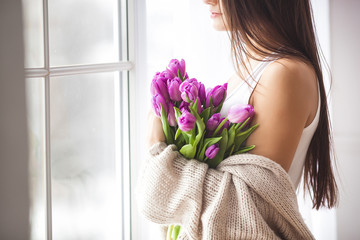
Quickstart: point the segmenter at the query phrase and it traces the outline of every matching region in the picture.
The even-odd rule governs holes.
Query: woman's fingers
[[[158,117],[150,110],[148,113],[147,126],[147,145],[148,149],[150,147],[154,144],[158,142],[165,142],[165,136],[163,132],[162,126],[161,119]]]

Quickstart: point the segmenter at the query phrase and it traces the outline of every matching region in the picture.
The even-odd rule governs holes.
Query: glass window
[[[118,81],[118,73],[99,73],[91,74],[57,77],[51,79],[50,95],[51,123],[51,145],[52,187],[53,231],[54,239],[121,239],[121,233],[121,185],[117,187],[117,174],[122,174],[117,171],[115,153],[115,136],[115,124],[115,100],[114,91],[115,81]]]
[[[30,212],[31,234],[31,238],[39,240],[45,239],[46,233],[46,190],[45,185],[46,181],[45,172],[45,116],[44,83],[44,78],[26,78],[27,107],[28,115],[27,114],[29,145],[29,167],[31,171],[29,172],[30,180],[30,197],[31,203]]]
[[[42,0],[23,0],[23,10],[24,37],[27,41],[24,41],[25,51],[25,68],[37,68],[44,67],[44,48],[43,19],[43,15]]]
[[[31,239],[123,239],[130,234],[130,176],[129,172],[130,158],[128,143],[122,139],[129,139],[128,122],[128,92],[129,71],[132,65],[127,59],[128,46],[127,11],[127,1],[105,0],[23,0],[25,42],[26,76],[29,136],[30,140],[30,167],[31,211],[30,215]]]
[[[49,28],[50,66],[57,66],[79,64],[88,64],[110,62],[114,62],[119,60],[118,13],[118,5],[116,0],[65,0],[58,1],[54,0],[49,2]]]

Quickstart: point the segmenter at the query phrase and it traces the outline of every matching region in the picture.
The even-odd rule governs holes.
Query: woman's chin
[[[223,22],[213,21],[213,25],[212,25],[215,30],[218,31],[226,31],[226,28]]]
[[[213,28],[217,31],[226,31],[226,28],[223,26],[221,26],[213,25]]]

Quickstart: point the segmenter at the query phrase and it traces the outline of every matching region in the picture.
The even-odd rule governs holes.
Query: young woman
[[[251,124],[260,124],[247,141],[247,145],[256,145],[255,149],[249,153],[263,156],[279,164],[288,173],[295,190],[304,175],[304,186],[309,190],[313,203],[313,207],[317,209],[323,206],[331,208],[337,204],[337,186],[333,175],[331,159],[332,153],[332,143],[326,96],[314,28],[310,0],[203,0],[209,7],[214,29],[221,31],[227,31],[231,41],[231,45],[236,71],[234,75],[228,82],[228,95],[221,112],[224,116],[232,105],[241,103],[254,105],[255,116]],[[160,119],[149,112],[148,124],[149,130],[147,142],[149,148],[157,143],[165,141],[161,126]]]

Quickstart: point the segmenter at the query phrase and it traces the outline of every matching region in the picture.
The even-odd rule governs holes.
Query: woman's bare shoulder
[[[259,124],[258,129],[248,138],[247,145],[256,145],[256,147],[252,152],[256,154],[262,155],[274,160],[280,164],[286,171],[289,169],[302,133],[310,113],[311,102],[308,95],[312,87],[310,78],[314,77],[311,73],[311,68],[307,66],[303,63],[289,60],[281,59],[274,62],[267,67],[260,79],[258,84],[255,89],[254,96],[252,104],[255,110],[255,115],[253,120],[253,124]]]
[[[315,72],[313,66],[300,60],[292,58],[283,58],[275,61],[266,68],[259,81],[259,83],[255,90],[254,95],[253,103],[255,103],[257,98],[265,96],[267,98],[282,97],[289,96],[285,100],[289,101],[294,104],[299,103],[303,105],[310,113],[313,109],[314,101],[317,101],[317,81]]]
[[[304,90],[302,89],[310,90],[313,86],[314,82],[316,82],[316,75],[313,66],[300,60],[292,58],[283,58],[275,61],[266,68],[263,74],[262,78],[267,80],[262,82],[265,84],[273,84],[275,83],[284,84],[284,86],[292,87],[300,87],[302,88],[297,90]]]

